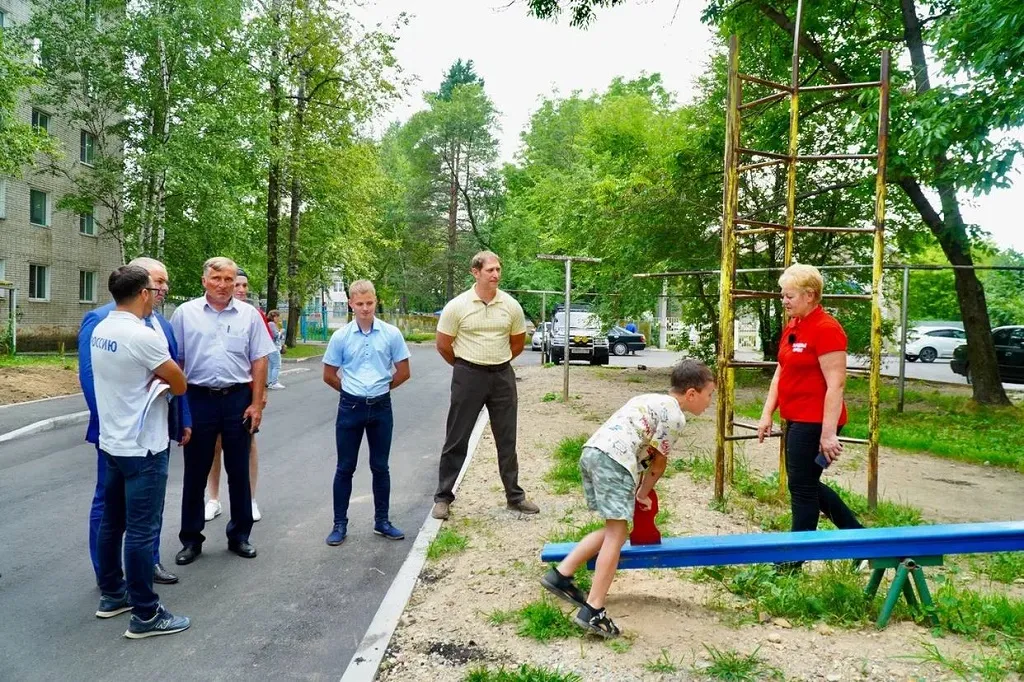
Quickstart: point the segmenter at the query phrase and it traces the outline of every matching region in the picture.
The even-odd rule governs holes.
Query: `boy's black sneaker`
[[[609,639],[617,637],[621,634],[619,630],[612,620],[608,617],[604,608],[595,609],[587,604],[584,604],[572,621],[586,630],[603,638]]]
[[[541,579],[542,586],[550,592],[561,599],[577,607],[582,607],[586,606],[586,597],[575,584],[572,578],[561,575],[555,568],[551,568]]]

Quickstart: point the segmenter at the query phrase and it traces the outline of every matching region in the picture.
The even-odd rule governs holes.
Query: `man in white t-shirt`
[[[99,427],[99,449],[106,462],[104,489],[105,504],[97,546],[101,598],[96,617],[109,618],[131,610],[132,616],[125,637],[140,638],[179,632],[190,626],[189,618],[172,614],[163,607],[153,589],[154,556],[152,548],[159,531],[167,478],[169,453],[168,401],[171,395],[184,395],[187,386],[182,370],[170,357],[167,342],[143,322],[152,314],[156,289],[150,287],[149,273],[141,267],[129,265],[118,268],[111,274],[107,285],[117,307],[93,329],[90,350]],[[124,566],[122,570],[122,536],[124,536]]]

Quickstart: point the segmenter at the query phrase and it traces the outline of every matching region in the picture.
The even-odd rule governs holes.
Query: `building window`
[[[5,178],[0,178],[0,219],[6,218],[6,196],[7,182]]]
[[[7,282],[6,277],[6,260],[0,258],[0,283]],[[0,299],[6,299],[8,290],[4,288],[0,288]]]
[[[49,267],[40,265],[30,264],[29,269],[29,275],[30,279],[29,286],[29,300],[45,301],[49,300]]]
[[[6,13],[2,10],[0,10],[0,29],[4,28],[6,25]]]
[[[30,192],[30,222],[35,225],[44,226],[49,226],[49,197],[47,193],[39,190],[32,189]]]
[[[95,282],[96,272],[80,271],[79,294],[79,301],[85,303],[94,303],[96,299]]]
[[[32,62],[37,67],[43,67],[42,44],[41,38],[32,38],[31,42],[32,50]]]
[[[82,130],[80,137],[80,160],[83,164],[92,165],[95,157],[95,136],[86,131]]]
[[[92,211],[86,213],[80,214],[79,218],[80,230],[81,235],[95,236],[95,228],[94,215]]]
[[[49,131],[50,115],[37,109],[32,109],[32,127],[38,132],[44,132],[48,133]]]

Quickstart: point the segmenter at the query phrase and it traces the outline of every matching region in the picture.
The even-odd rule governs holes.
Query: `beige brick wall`
[[[5,278],[18,288],[19,338],[35,334],[50,337],[74,332],[85,312],[109,299],[106,289],[107,275],[122,262],[118,241],[102,233],[110,214],[98,205],[95,210],[95,237],[80,234],[79,215],[56,207],[63,196],[73,191],[74,187],[70,180],[37,167],[25,169],[20,179],[6,178],[5,218],[0,219],[0,259],[5,262]],[[81,127],[61,118],[57,112],[43,108],[50,116],[49,133],[58,139],[66,152],[61,166],[71,174],[91,172],[89,167],[79,162],[80,135]],[[41,265],[49,268],[48,301],[29,301],[29,265]],[[49,226],[41,227],[30,223],[30,189],[46,191],[49,196],[50,215]],[[20,23],[28,19],[29,3],[22,0],[0,0],[0,9],[6,13],[8,24]],[[79,300],[80,271],[95,272],[95,302],[82,304]],[[27,122],[31,121],[32,105],[24,98],[17,107],[17,116]],[[1,301],[0,314],[6,319],[8,301]]]

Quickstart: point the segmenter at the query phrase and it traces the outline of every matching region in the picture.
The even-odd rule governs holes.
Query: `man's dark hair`
[[[707,385],[715,381],[714,374],[705,364],[697,360],[687,358],[674,365],[671,375],[671,390],[681,394],[692,388],[701,392]]]
[[[149,284],[149,275],[148,271],[139,266],[126,265],[118,268],[112,272],[108,280],[108,289],[118,305],[126,304],[139,295]]]

